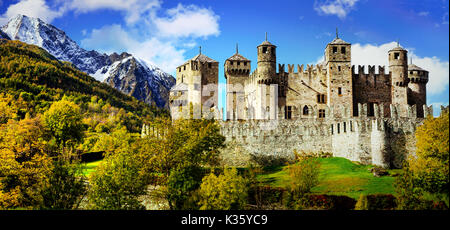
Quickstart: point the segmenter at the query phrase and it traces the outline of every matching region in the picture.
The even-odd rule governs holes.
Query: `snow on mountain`
[[[61,30],[51,25],[44,22],[38,18],[34,18],[23,15],[18,15],[13,18],[5,25],[1,29],[9,38],[42,47],[59,60],[71,62],[79,69],[89,74],[98,80],[107,83],[126,94],[131,95],[149,104],[154,104],[160,107],[168,107],[169,90],[175,83],[175,79],[170,75],[164,72],[157,67],[138,59],[127,53],[118,54],[114,53],[110,55],[100,53],[94,50],[88,51],[81,48]]]

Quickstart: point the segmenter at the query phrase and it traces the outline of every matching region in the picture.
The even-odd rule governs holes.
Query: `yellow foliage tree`
[[[199,205],[201,205],[200,210],[233,210],[242,209],[246,203],[247,193],[247,188],[245,179],[243,177],[239,176],[236,169],[232,168],[233,169],[225,169],[223,174],[218,176],[212,173],[207,176],[203,178],[202,183],[199,190]]]
[[[37,207],[42,201],[40,194],[41,189],[46,183],[52,167],[51,160],[45,153],[45,142],[42,138],[44,129],[40,121],[39,117],[31,119],[28,118],[20,121],[10,120],[0,131],[0,202],[1,208],[24,207]]]

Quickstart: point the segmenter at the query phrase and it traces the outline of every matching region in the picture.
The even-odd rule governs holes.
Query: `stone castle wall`
[[[376,114],[372,117],[367,115],[367,105],[358,105],[360,117],[347,116],[333,117],[323,119],[315,117],[305,118],[298,118],[287,120],[281,116],[276,120],[220,121],[222,134],[226,137],[227,148],[223,149],[221,154],[224,164],[236,166],[245,166],[251,163],[262,164],[282,163],[294,160],[294,150],[314,153],[325,152],[331,153],[337,157],[342,157],[365,164],[373,164],[388,168],[400,168],[404,159],[410,154],[415,154],[415,130],[425,119],[416,116],[415,106],[408,106],[409,117],[398,117],[394,111],[391,116],[387,116],[376,106]],[[431,106],[423,108],[428,114],[432,114]],[[393,110],[399,110],[391,105]]]

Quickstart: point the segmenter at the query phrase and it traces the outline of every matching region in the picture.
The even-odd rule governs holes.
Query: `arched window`
[[[303,108],[303,115],[308,115],[309,113],[309,109],[307,105],[306,104]]]

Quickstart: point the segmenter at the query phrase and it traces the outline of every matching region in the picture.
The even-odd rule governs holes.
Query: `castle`
[[[426,107],[426,85],[428,81],[428,71],[408,62],[407,51],[398,45],[388,52],[389,66],[387,74],[384,66],[368,66],[368,73],[363,66],[358,66],[358,73],[351,64],[351,44],[344,41],[336,34],[336,38],[325,46],[324,62],[316,65],[297,65],[296,71],[294,65],[278,64],[277,72],[276,46],[266,40],[257,47],[257,68],[251,73],[251,61],[240,54],[236,47],[236,53],[225,61],[224,70],[226,81],[226,121],[219,119],[222,129],[222,133],[227,139],[228,147],[223,152],[223,158],[231,164],[238,165],[253,159],[273,158],[293,159],[293,151],[330,152],[335,156],[342,156],[354,161],[386,167],[400,167],[405,156],[415,153],[415,130],[432,111],[432,107]],[[199,54],[176,69],[176,85],[171,89],[169,101],[172,119],[185,118],[222,118],[222,111],[217,110],[218,98],[218,62],[202,54],[201,49]]]

